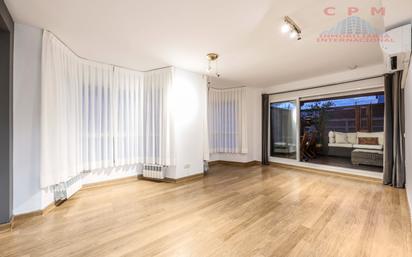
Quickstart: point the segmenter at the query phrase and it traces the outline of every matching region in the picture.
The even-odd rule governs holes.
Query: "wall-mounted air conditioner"
[[[411,54],[412,28],[411,23],[388,31],[384,33],[380,41],[380,44],[383,52],[386,71],[390,73],[393,72],[407,69],[410,59]]]

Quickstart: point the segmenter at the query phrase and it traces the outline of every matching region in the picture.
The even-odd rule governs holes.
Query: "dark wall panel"
[[[0,224],[9,222],[12,216],[13,210],[13,187],[13,169],[12,165],[13,155],[12,127],[13,121],[13,90],[13,43],[14,31],[13,22],[3,0],[0,0]]]

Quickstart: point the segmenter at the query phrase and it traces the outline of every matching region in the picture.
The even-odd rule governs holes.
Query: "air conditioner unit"
[[[411,23],[388,31],[384,33],[380,41],[380,44],[383,52],[386,71],[390,73],[393,72],[407,69],[409,64],[411,54],[412,28]]]

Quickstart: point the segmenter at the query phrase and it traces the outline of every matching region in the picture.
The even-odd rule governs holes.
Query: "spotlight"
[[[281,29],[282,33],[289,33],[289,37],[293,39],[301,40],[302,38],[301,32],[302,34],[302,32],[300,28],[290,17],[286,16],[284,18],[284,25],[282,25]]]
[[[291,29],[290,25],[285,23],[281,28],[281,32],[284,33],[286,33],[290,31]]]
[[[289,34],[289,37],[292,39],[296,38],[298,35],[298,33],[297,32],[293,30],[293,32],[292,30]]]

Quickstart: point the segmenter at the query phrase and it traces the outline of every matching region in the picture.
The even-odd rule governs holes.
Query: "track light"
[[[286,16],[284,18],[284,23],[281,28],[282,33],[289,33],[289,37],[293,39],[301,40],[302,38],[302,33],[300,28],[290,17]]]

